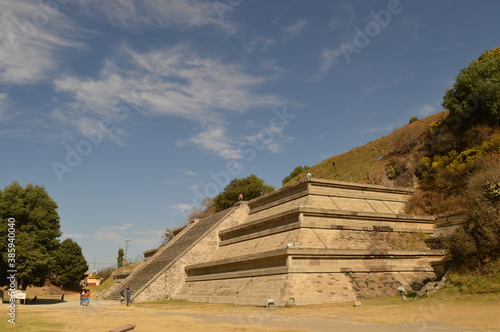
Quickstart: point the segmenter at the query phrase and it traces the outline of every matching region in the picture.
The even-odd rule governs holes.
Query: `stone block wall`
[[[299,242],[300,237],[299,228],[291,231],[272,234],[264,238],[260,237],[227,245],[221,246],[213,255],[210,260],[213,261],[229,258],[243,256],[250,253],[254,254],[287,248],[288,243],[294,243]]]
[[[176,299],[194,302],[225,303],[231,303],[245,305],[265,305],[268,298],[273,298],[277,301],[275,305],[284,305],[283,299],[285,298],[286,288],[288,278],[287,274],[237,278],[229,280],[211,280],[187,283],[176,296]]]
[[[433,272],[357,272],[355,273],[292,273],[276,275],[247,277],[228,280],[212,280],[187,283],[177,295],[177,299],[195,302],[228,303],[247,305],[265,305],[268,298],[273,298],[277,306],[284,306],[292,301],[297,305],[305,305],[351,301],[368,298],[382,297],[399,295],[398,287],[402,285],[410,292],[414,290],[412,286],[433,276]]]

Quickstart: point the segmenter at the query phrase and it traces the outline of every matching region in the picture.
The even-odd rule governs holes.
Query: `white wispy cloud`
[[[59,125],[60,134],[54,134],[57,139],[69,141],[74,134],[74,129],[78,133],[94,140],[94,142],[100,142],[102,138],[106,137],[117,144],[124,145],[123,140],[126,135],[125,125],[121,121],[111,120],[107,117],[97,116],[94,114],[89,114],[76,106],[77,105],[72,105],[71,107],[54,109],[50,115],[51,122],[54,124]],[[51,140],[47,136],[46,139]]]
[[[0,93],[0,122],[4,120],[6,117],[6,109],[8,102],[8,95],[5,93]]]
[[[281,29],[283,33],[283,41],[285,42],[299,35],[304,29],[307,23],[306,19],[302,19],[294,23],[294,24],[282,27]]]
[[[352,4],[345,2],[339,2],[335,4],[335,11],[336,16],[331,19],[328,25],[329,30],[333,31],[337,34],[339,34],[338,30],[341,30],[340,34],[345,41],[352,40],[352,29],[356,16],[356,12]],[[341,43],[337,44],[339,45],[324,47],[320,54],[319,61],[319,67],[317,73],[308,79],[313,82],[320,82],[324,77],[333,67],[338,65],[341,63],[341,59],[344,55],[341,47]]]
[[[264,70],[269,71],[276,74],[280,75],[285,73],[287,71],[278,65],[278,61],[279,60],[270,58],[265,60],[264,60],[260,63],[260,67]]]
[[[275,40],[273,38],[258,36],[256,36],[248,42],[246,43],[245,44],[244,48],[246,52],[251,53],[255,52],[256,51],[264,51],[269,49],[277,44]]]
[[[334,31],[337,30],[343,30],[352,28],[356,18],[356,11],[353,5],[347,2],[339,2],[335,4],[335,8],[336,7],[334,11],[335,15],[330,21],[328,25],[329,28]]]
[[[144,238],[135,238],[133,242],[135,246],[151,249],[158,247],[160,241],[159,240],[160,236],[161,238],[161,233],[160,235]]]
[[[129,223],[124,223],[126,224],[111,226],[103,228],[101,228],[101,230],[106,231],[122,231],[130,228],[133,227],[133,224]]]
[[[246,73],[241,65],[224,63],[220,59],[203,57],[188,45],[182,44],[167,49],[155,50],[145,53],[139,53],[125,46],[121,47],[118,58],[108,59],[96,78],[87,78],[65,75],[53,81],[55,88],[58,92],[71,96],[72,100],[65,108],[54,110],[51,115],[62,124],[76,128],[79,133],[90,135],[98,131],[105,133],[114,141],[120,143],[126,131],[126,127],[121,125],[129,116],[137,113],[156,116],[174,116],[198,123],[203,128],[209,128],[189,138],[179,141],[179,145],[188,144],[226,158],[240,158],[239,152],[235,150],[226,132],[227,122],[226,117],[227,113],[241,113],[257,108],[270,108],[285,103],[280,97],[258,92],[261,85],[266,83],[266,78]],[[108,130],[110,121],[114,125],[112,131]]]
[[[86,234],[82,233],[63,233],[62,238],[81,239],[84,241],[93,241],[111,243],[119,245],[123,245],[126,239],[132,239],[131,244],[136,247],[141,247],[152,248],[158,245],[159,239],[163,233],[163,230],[154,230],[134,232],[132,237],[127,231],[134,225],[130,224],[122,224],[124,225],[119,225],[101,228],[91,233]]]
[[[219,27],[232,32],[236,28],[225,21],[221,20],[212,1],[192,0],[171,0],[167,1],[161,0],[136,1],[122,0],[104,1],[96,0],[78,0],[77,2],[85,9],[89,15],[98,15],[103,17],[116,26],[127,29],[132,30],[156,28],[169,28],[186,29],[199,28],[207,26],[212,26]]]
[[[164,230],[158,229],[159,230],[142,231],[140,231],[133,234],[140,235],[152,235],[161,236],[163,234]]]
[[[379,127],[375,127],[369,128],[360,132],[365,133],[367,132],[370,133],[389,132],[393,131],[393,130],[397,127],[393,125],[389,125],[387,126]]]
[[[249,142],[252,146],[262,147],[263,149],[273,153],[278,153],[282,151],[285,145],[290,143],[294,141],[294,137],[284,135],[284,131],[285,127],[276,127],[270,126],[266,128],[259,130],[256,134],[246,137],[244,141]]]
[[[180,203],[182,204],[174,204],[169,207],[175,210],[182,211],[191,209],[195,206],[191,204],[186,204]]]
[[[196,172],[189,170],[180,170],[178,171],[186,175],[191,176],[196,176],[197,174]]]
[[[122,243],[124,239],[123,235],[110,231],[96,231],[92,236],[93,239],[97,241],[108,242],[118,242]]]
[[[77,24],[58,10],[58,7],[48,5],[41,1],[35,2],[12,0],[3,0],[0,6],[0,82],[11,84],[32,84],[46,78],[48,74],[57,69],[60,61],[60,50],[71,48],[82,48],[82,44],[76,41],[75,34]]]
[[[333,65],[338,63],[339,58],[342,56],[342,52],[340,48],[336,48],[332,49],[328,48],[322,51],[321,56],[320,72],[325,73],[331,69]]]
[[[418,110],[418,115],[422,117],[426,117],[436,112],[437,110],[436,108],[430,105],[422,105]]]
[[[177,180],[166,180],[162,181],[162,183],[168,185],[179,184],[180,180],[179,182],[179,179],[175,179]]]
[[[69,238],[73,239],[82,238],[88,238],[91,236],[87,234],[77,233],[62,233],[64,234],[60,237],[63,238]]]
[[[202,57],[190,45],[182,44],[167,49],[155,50],[145,53],[137,52],[125,46],[121,47],[116,58],[107,60],[96,78],[85,78],[66,75],[54,80],[55,90],[70,96],[73,100],[63,110],[54,110],[53,116],[75,128],[81,133],[94,131],[104,126],[106,120],[118,125],[133,113],[161,116],[177,116],[211,128],[192,137],[186,141],[200,148],[217,154],[225,158],[237,157],[225,135],[225,127],[228,123],[224,118],[227,113],[240,113],[256,108],[270,108],[284,103],[281,98],[264,93],[256,92],[261,85],[266,83],[266,78],[248,74],[240,65],[222,62],[222,59]],[[122,132],[113,132],[113,140],[118,141]]]
[[[321,81],[326,74],[336,65],[340,63],[339,59],[343,56],[342,50],[338,47],[336,48],[326,48],[321,52],[320,57],[320,61],[319,68],[316,74],[313,75],[309,80],[313,82],[317,82]]]
[[[210,128],[191,137],[187,140],[179,141],[178,146],[187,145],[191,145],[201,149],[202,150],[213,153],[225,159],[241,159],[242,157],[240,151],[236,148],[231,139],[227,136],[225,127],[220,126],[211,126]]]
[[[197,190],[203,185],[199,184],[194,184],[196,185],[192,185],[185,188],[188,190]]]

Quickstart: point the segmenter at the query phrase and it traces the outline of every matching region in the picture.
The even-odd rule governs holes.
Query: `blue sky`
[[[442,110],[442,97],[460,70],[486,50],[498,46],[500,1],[342,1],[158,0],[142,1],[52,0],[36,1],[2,0],[0,6],[0,188],[14,181],[43,185],[59,206],[63,239],[69,237],[79,243],[92,270],[115,264],[118,249],[129,239],[128,259],[159,245],[162,230],[183,224],[187,211],[207,196],[216,196],[231,179],[255,174],[277,188],[296,165],[311,165],[388,134],[415,116],[424,117]]]

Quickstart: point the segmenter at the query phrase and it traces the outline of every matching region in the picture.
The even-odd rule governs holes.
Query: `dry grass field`
[[[92,300],[90,306],[80,306],[77,294],[66,295],[64,303],[58,302],[61,296],[45,295],[32,305],[17,305],[16,310],[16,325],[8,323],[8,316],[4,314],[0,324],[0,331],[106,331],[129,323],[137,325],[136,331],[220,331],[224,332],[243,331],[424,331],[500,331],[499,294],[464,295],[442,294],[423,299],[402,301],[397,297],[390,298],[365,300],[360,307],[354,307],[352,303],[345,303],[286,308],[279,307],[266,309],[257,307],[199,303],[190,303],[175,301],[167,301],[133,304],[129,307],[115,302]]]

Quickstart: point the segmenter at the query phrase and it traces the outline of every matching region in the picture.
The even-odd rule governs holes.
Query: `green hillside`
[[[422,144],[429,131],[430,124],[441,121],[448,115],[447,110],[406,125],[396,130],[390,134],[341,154],[329,158],[311,167],[304,172],[284,185],[288,185],[306,177],[307,172],[311,173],[313,177],[353,182],[377,184],[392,186],[401,186],[410,187],[415,185],[415,178],[408,172],[399,173],[395,168],[412,169],[412,164],[417,156],[413,153],[415,148]],[[406,156],[410,159],[403,160]]]
[[[465,124],[455,129],[446,110],[423,119],[408,124],[383,137],[336,156],[327,159],[309,168],[287,182],[285,186],[305,178],[308,172],[317,178],[400,187],[410,187],[417,190],[409,202],[405,213],[434,215],[468,209],[468,199],[469,181],[476,175],[500,166],[500,126],[491,126],[483,124]]]

